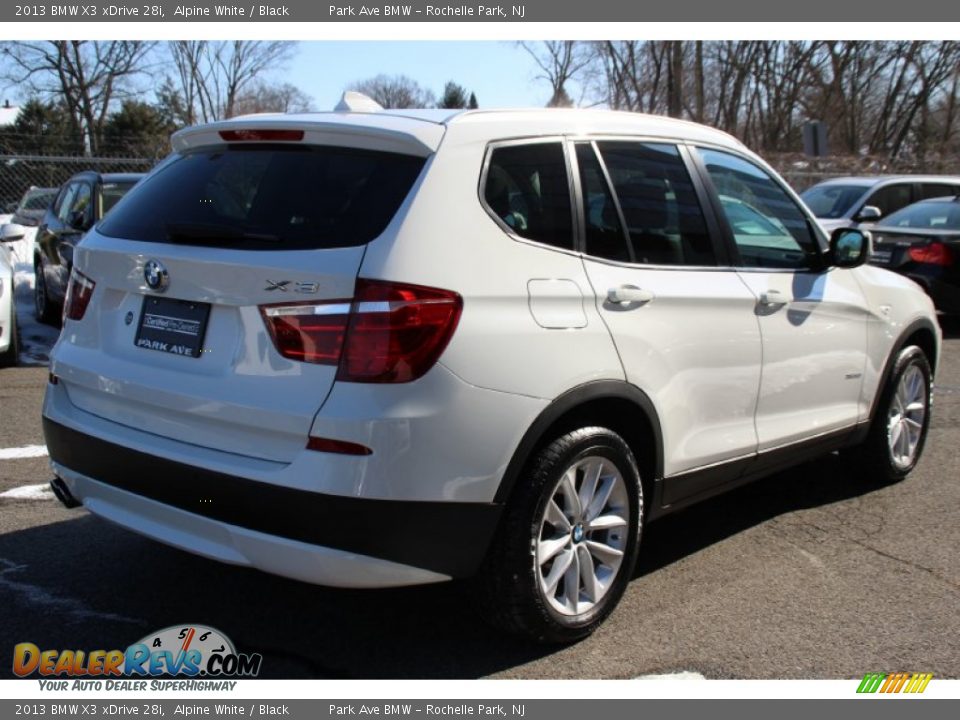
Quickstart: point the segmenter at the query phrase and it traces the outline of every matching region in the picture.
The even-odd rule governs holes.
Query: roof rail
[[[336,112],[380,112],[384,110],[382,106],[370,97],[362,93],[353,91],[345,91],[340,100],[333,110]]]

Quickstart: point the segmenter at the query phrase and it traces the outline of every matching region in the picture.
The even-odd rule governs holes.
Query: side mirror
[[[25,235],[25,229],[21,224],[10,223],[0,226],[0,242],[6,243],[18,241],[23,239]]]
[[[847,268],[857,267],[865,263],[870,254],[871,240],[869,233],[861,230],[849,228],[840,228],[831,233],[830,244],[830,252],[831,264],[836,267]]]
[[[875,222],[881,219],[882,213],[879,207],[867,205],[862,208],[855,218],[856,222]]]

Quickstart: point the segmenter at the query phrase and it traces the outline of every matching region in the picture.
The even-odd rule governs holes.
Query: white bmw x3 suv
[[[870,239],[858,230],[840,230],[828,241],[807,209],[767,165],[732,137],[707,127],[658,117],[603,111],[405,111],[349,110],[349,99],[337,113],[248,117],[187,129],[173,135],[173,153],[80,242],[42,412],[59,497],[145,536],[208,557],[323,585],[384,588],[473,576],[484,613],[501,626],[547,641],[569,641],[590,633],[610,612],[626,589],[645,522],[819,453],[849,448],[880,481],[902,478],[916,465],[923,447],[941,338],[930,299],[910,280],[865,264]]]

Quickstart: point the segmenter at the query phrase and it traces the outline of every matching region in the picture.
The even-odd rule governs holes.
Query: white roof
[[[16,106],[5,107],[0,104],[0,126],[8,126],[14,124],[20,112],[20,107]]]
[[[173,136],[173,147],[178,150],[221,142],[218,132],[233,129],[304,129],[306,142],[323,142],[428,155],[436,150],[447,130],[456,130],[461,139],[487,142],[499,139],[545,135],[633,135],[705,142],[743,149],[743,145],[727,133],[695,123],[659,116],[636,113],[589,109],[456,110],[390,110],[374,112],[336,112],[252,115],[182,130]]]

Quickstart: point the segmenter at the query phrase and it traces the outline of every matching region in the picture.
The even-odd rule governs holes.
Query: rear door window
[[[597,146],[619,204],[625,228],[631,262],[644,264],[702,266],[717,265],[710,235],[691,180],[677,147],[663,144],[613,141],[600,141]]]
[[[487,209],[514,233],[520,237],[564,249],[573,249],[572,213],[569,183],[563,145],[558,141],[501,146],[494,148],[490,156],[483,193]]]
[[[336,147],[253,144],[203,148],[174,158],[138,184],[98,227],[101,234],[141,241],[226,246],[263,250],[316,249],[363,245],[382,233],[404,201],[425,163],[424,158],[383,152]]]
[[[879,208],[882,218],[912,203],[912,183],[897,183],[880,188],[867,199],[863,206],[873,206]]]

